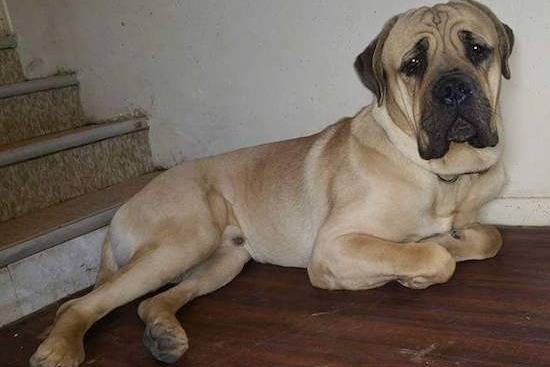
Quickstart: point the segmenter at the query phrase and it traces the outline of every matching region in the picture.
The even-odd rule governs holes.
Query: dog
[[[503,242],[497,228],[477,223],[478,209],[498,195],[507,179],[502,162],[502,123],[498,111],[502,76],[510,79],[508,60],[514,44],[513,32],[484,5],[472,0],[462,0],[412,10],[389,19],[376,39],[357,58],[354,65],[362,82],[374,95],[376,100],[352,118],[345,118],[315,135],[243,149],[216,156],[185,162],[163,173],[119,209],[113,219],[102,250],[100,271],[93,292],[62,305],[47,339],[39,347],[29,362],[34,367],[66,367],[79,365],[85,360],[83,337],[92,324],[113,309],[171,282],[175,286],[140,303],[138,312],[145,325],[144,343],[155,358],[168,364],[177,361],[188,348],[188,338],[174,313],[193,298],[210,293],[230,282],[250,259],[263,263],[306,268],[312,286],[328,289],[365,290],[396,280],[406,287],[420,289],[449,280],[457,262],[495,257]]]

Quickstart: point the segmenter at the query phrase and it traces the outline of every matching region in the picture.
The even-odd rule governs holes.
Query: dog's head
[[[435,160],[455,154],[454,162],[470,150],[479,150],[499,145],[499,135],[497,111],[501,77],[510,78],[508,59],[511,53],[514,41],[513,31],[498,19],[487,7],[471,0],[465,0],[416,9],[395,17],[388,21],[379,35],[356,60],[355,67],[362,81],[376,96],[378,106],[384,106],[396,126],[417,142],[418,157],[426,161]]]

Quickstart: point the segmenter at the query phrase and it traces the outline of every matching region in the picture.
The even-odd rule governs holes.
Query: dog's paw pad
[[[165,363],[174,363],[182,356],[189,347],[187,335],[180,325],[175,322],[165,321],[158,321],[146,326],[143,340],[145,345],[156,359]]]

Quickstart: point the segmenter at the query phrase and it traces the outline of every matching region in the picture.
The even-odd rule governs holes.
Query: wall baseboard
[[[499,198],[490,203],[482,210],[480,218],[482,222],[502,225],[519,226],[550,226],[550,197],[538,197],[532,198],[526,197],[524,198],[519,197],[515,198]]]

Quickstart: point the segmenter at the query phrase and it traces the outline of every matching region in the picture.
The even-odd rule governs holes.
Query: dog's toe
[[[187,335],[186,334],[177,321],[171,321],[161,320],[147,325],[143,340],[145,345],[156,359],[165,363],[174,363],[182,356],[189,347]]]
[[[82,347],[77,343],[69,343],[63,339],[55,338],[49,338],[44,342],[32,356],[29,362],[30,367],[77,367],[84,361],[84,352]]]

